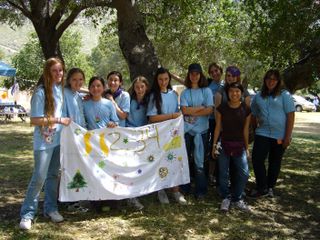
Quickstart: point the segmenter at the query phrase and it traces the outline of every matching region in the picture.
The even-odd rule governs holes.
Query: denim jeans
[[[282,144],[278,144],[276,139],[271,138],[257,135],[255,135],[253,148],[252,155],[252,162],[256,180],[257,190],[260,192],[264,192],[269,188],[273,188],[275,185],[280,172],[282,158],[285,150],[282,146]],[[265,161],[268,156],[268,170],[266,170]]]
[[[205,133],[201,134],[203,144],[204,148],[204,151],[202,155],[201,159],[196,159],[191,163],[192,159],[196,156],[195,151],[199,150],[194,148],[194,136],[191,135],[187,133],[185,133],[185,139],[187,151],[189,162],[189,166],[193,166],[194,174],[189,175],[194,176],[195,180],[195,196],[198,197],[207,193],[207,181],[204,169],[204,160],[207,147],[207,133]],[[190,184],[186,184],[181,187],[181,189],[185,192],[190,192],[191,188]],[[190,170],[192,170],[192,167],[190,167]]]
[[[42,150],[34,150],[34,168],[33,172],[32,177],[29,184],[24,202],[22,206],[20,214],[21,218],[30,219],[34,219],[38,206],[39,196],[44,184],[45,197],[44,202],[44,213],[49,213],[57,210],[58,183],[58,179],[60,164],[60,145],[53,148]]]
[[[234,175],[235,179],[231,184],[231,201],[237,201],[241,200],[244,189],[246,184],[249,177],[249,171],[246,153],[245,149],[241,155],[236,157],[234,156],[227,156],[222,149],[218,159],[219,163],[219,188],[221,195],[223,199],[228,198],[230,194],[229,183],[230,171],[229,173],[230,161],[233,161]]]

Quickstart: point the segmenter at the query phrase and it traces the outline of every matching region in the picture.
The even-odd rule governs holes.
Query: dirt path
[[[295,113],[295,118],[294,133],[305,133],[315,135],[320,135],[320,112],[299,112]]]

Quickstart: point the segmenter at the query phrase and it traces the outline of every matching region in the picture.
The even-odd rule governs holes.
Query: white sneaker
[[[160,202],[160,203],[165,204],[169,204],[169,200],[167,195],[165,191],[166,190],[161,189],[163,190],[158,191],[158,198]]]
[[[144,207],[140,202],[138,199],[139,198],[131,198],[127,200],[129,204],[130,205],[137,209],[138,210],[142,210]]]
[[[50,218],[52,222],[57,223],[62,222],[64,219],[62,215],[57,211],[53,211],[55,212],[52,212],[45,214],[45,218],[46,217]]]
[[[247,204],[242,200],[240,200],[234,203],[234,205],[235,207],[243,211],[250,212],[251,210]]]
[[[174,198],[178,203],[182,205],[186,205],[187,203],[186,199],[184,198],[183,194],[182,194],[179,192],[174,192],[173,194]]]
[[[22,218],[19,225],[19,228],[23,230],[30,230],[32,225],[32,220],[30,219],[26,219]]]
[[[274,198],[274,195],[273,188],[269,188],[268,191],[268,195],[267,196],[271,198]]]
[[[222,211],[226,211],[226,213],[229,209],[230,205],[230,199],[227,198],[223,199],[223,200],[221,204],[220,209]]]

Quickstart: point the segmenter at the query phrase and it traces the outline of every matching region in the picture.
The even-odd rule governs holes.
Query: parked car
[[[296,111],[297,112],[307,111],[308,112],[312,112],[316,111],[316,107],[313,103],[308,101],[304,98],[300,96],[296,95],[292,95],[293,98]]]

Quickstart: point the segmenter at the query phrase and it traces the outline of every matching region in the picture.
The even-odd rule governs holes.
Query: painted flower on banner
[[[104,161],[100,161],[98,164],[98,165],[102,170],[106,165]]]
[[[81,134],[81,130],[78,128],[77,127],[74,131],[75,134],[77,135]]]
[[[172,152],[169,152],[168,156],[167,154],[167,160],[170,162],[174,161],[176,159],[176,155]]]
[[[168,174],[168,168],[164,167],[160,167],[162,168],[159,168],[159,174],[160,178],[165,178]]]
[[[174,128],[170,130],[170,134],[173,138],[174,137],[179,135],[179,129],[178,128]]]
[[[149,162],[153,162],[155,159],[156,158],[152,155],[149,155],[147,159],[148,159]]]

